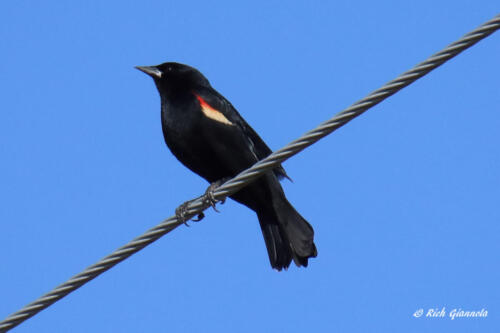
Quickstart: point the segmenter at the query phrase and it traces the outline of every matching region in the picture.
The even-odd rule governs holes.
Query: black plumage
[[[228,177],[232,177],[270,154],[271,150],[259,136],[247,123],[230,103],[210,85],[209,81],[196,69],[179,63],[170,62],[155,66],[138,66],[137,68],[153,78],[161,97],[161,117],[163,133],[167,146],[181,163],[211,183]],[[299,266],[307,266],[308,259],[317,255],[316,247],[313,241],[314,232],[311,226],[294,208],[287,200],[278,179],[287,176],[281,165],[231,196],[231,198],[255,211],[260,223],[272,267],[279,270],[288,268],[292,260]]]

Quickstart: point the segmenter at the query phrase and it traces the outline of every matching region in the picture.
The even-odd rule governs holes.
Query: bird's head
[[[164,94],[170,95],[171,94],[176,94],[186,92],[190,92],[197,89],[199,87],[209,87],[210,85],[208,80],[196,69],[187,65],[174,62],[168,62],[154,66],[136,66],[136,68],[152,77],[161,95]]]

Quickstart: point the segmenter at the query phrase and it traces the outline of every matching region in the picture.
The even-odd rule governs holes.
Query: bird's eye
[[[172,71],[172,67],[170,65],[167,69],[168,71]]]

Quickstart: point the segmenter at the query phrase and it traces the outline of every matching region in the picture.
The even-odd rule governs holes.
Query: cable
[[[494,32],[500,28],[500,14],[421,63],[342,111],[306,134],[265,158],[216,189],[213,194],[216,199],[220,200],[234,193],[277,165],[311,145],[390,96],[425,75],[445,62]],[[172,216],[120,248],[51,291],[8,317],[0,323],[0,332],[6,332],[41,311],[99,275],[161,237],[183,223]],[[191,202],[187,208],[186,218],[191,218],[209,207],[200,197]]]

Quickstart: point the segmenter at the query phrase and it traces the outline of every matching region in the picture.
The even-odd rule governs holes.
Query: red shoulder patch
[[[221,112],[216,109],[212,107],[200,96],[196,94],[194,94],[195,96],[198,100],[200,104],[201,108],[202,111],[205,116],[213,120],[217,121],[226,125],[235,125],[225,117]]]

